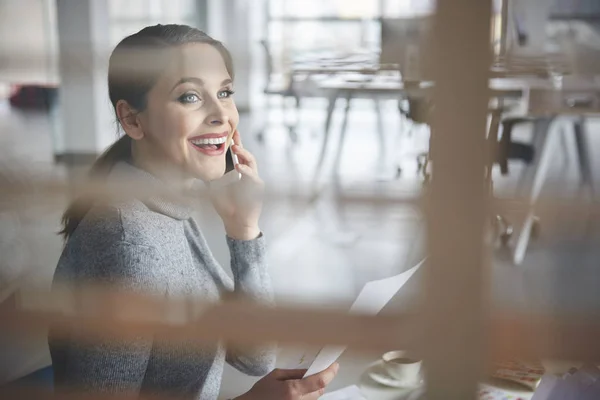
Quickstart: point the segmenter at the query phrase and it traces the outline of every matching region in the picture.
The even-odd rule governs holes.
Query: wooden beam
[[[222,339],[243,346],[275,341],[282,343],[315,345],[332,344],[343,344],[357,349],[386,351],[398,344],[398,335],[404,337],[402,345],[409,348],[414,343],[418,324],[408,322],[415,318],[409,315],[397,316],[370,316],[350,315],[339,309],[319,310],[288,307],[278,308],[265,307],[242,301],[231,300],[218,304],[205,303],[197,299],[175,299],[167,300],[152,296],[121,292],[99,287],[81,287],[77,289],[77,298],[65,287],[50,294],[41,294],[43,300],[35,303],[47,305],[44,309],[0,310],[0,325],[3,333],[23,335],[52,327],[53,335],[59,337],[71,335],[75,325],[82,340],[108,340],[132,338],[151,334],[165,341],[188,341],[211,344]],[[33,292],[27,292],[28,298],[33,298]]]
[[[424,306],[425,330],[429,345],[423,350],[428,400],[463,400],[476,398],[477,387],[484,369],[486,339],[484,325],[488,292],[487,261],[488,256],[484,248],[484,227],[488,214],[487,202],[488,190],[484,181],[486,119],[488,107],[488,80],[491,57],[490,39],[491,29],[491,0],[438,0],[431,43],[431,64],[435,85],[433,101],[431,156],[435,163],[429,193],[427,217],[429,261],[422,293]]]
[[[348,345],[356,350],[383,351],[399,347],[422,353],[430,348],[430,328],[420,310],[398,314],[375,316],[348,315],[344,310],[291,307],[270,308],[233,299],[220,304],[205,303],[195,298],[168,299],[146,295],[114,291],[109,288],[82,286],[77,290],[78,298],[66,287],[58,288],[49,295],[44,291],[25,291],[28,298],[40,297],[37,308],[15,309],[3,308],[0,312],[0,325],[2,334],[25,336],[30,332],[38,332],[52,326],[54,336],[71,335],[73,326],[77,326],[83,340],[125,338],[151,334],[168,341],[186,340],[191,342],[212,344],[218,339],[243,345],[251,345],[273,341],[285,344],[331,345]],[[492,334],[491,339],[485,347],[492,360],[518,358],[538,360],[542,358],[570,359],[594,362],[600,361],[600,347],[595,345],[600,333],[600,322],[594,317],[563,315],[495,314],[484,320],[484,324]]]

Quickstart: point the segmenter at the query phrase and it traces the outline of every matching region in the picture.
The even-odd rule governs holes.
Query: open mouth
[[[213,155],[218,155],[224,152],[227,139],[227,136],[221,136],[223,137],[201,138],[201,137],[190,140],[190,144],[191,143],[195,149],[206,154]]]

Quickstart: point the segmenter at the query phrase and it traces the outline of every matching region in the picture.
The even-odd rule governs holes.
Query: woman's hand
[[[264,188],[264,183],[258,173],[257,164],[253,155],[242,146],[240,134],[236,129],[233,135],[233,144],[230,149],[239,158],[239,163],[234,167],[242,176],[241,181],[211,191],[212,201],[217,212],[223,221],[227,235],[233,239],[242,240],[251,240],[257,238],[261,232],[258,224],[262,206],[262,200]]]
[[[290,370],[276,369],[256,383],[250,391],[234,400],[316,400],[323,395],[325,389],[338,373],[339,366],[336,362],[332,366],[318,374],[302,379],[302,377],[306,372],[306,370]]]

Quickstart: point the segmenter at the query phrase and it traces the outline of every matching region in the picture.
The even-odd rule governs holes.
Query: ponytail
[[[95,161],[90,170],[89,175],[92,181],[104,181],[114,166],[121,161],[129,161],[131,158],[131,148],[132,143],[131,139],[128,135],[124,135],[113,144]],[[93,201],[86,196],[81,196],[73,201],[68,207],[61,218],[62,228],[59,233],[66,240],[70,237],[85,216],[93,206]]]

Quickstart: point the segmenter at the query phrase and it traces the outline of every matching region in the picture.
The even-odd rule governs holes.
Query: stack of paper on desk
[[[363,314],[374,315],[380,312],[383,308],[405,284],[420,267],[424,260],[414,267],[402,273],[392,277],[376,281],[367,282],[350,309],[350,313],[355,314]],[[345,349],[345,346],[325,346],[319,353],[308,370],[305,376],[311,376],[324,370],[336,361]]]
[[[545,375],[542,379],[532,399],[533,400],[593,400],[600,399],[600,370],[594,366],[584,366],[578,370],[563,376]]]

